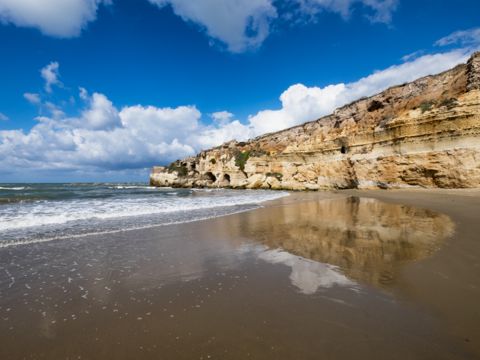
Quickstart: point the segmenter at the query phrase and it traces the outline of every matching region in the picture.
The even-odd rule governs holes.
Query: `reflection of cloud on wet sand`
[[[354,287],[355,283],[340,273],[335,266],[314,261],[298,256],[289,253],[279,249],[274,250],[266,250],[259,253],[258,257],[261,259],[273,264],[283,264],[292,268],[290,276],[291,283],[299,289],[303,294],[313,294],[320,288],[329,288],[336,286]]]

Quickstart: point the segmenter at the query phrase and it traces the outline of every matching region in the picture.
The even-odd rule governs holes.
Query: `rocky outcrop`
[[[467,91],[478,90],[480,90],[480,57],[479,53],[478,53],[471,57],[467,63]]]
[[[175,162],[166,167],[154,167],[150,177],[151,184],[156,186],[258,188],[305,190],[359,188],[389,188],[413,186],[449,188],[463,188],[480,187],[480,53],[475,53],[467,63],[440,74],[419,79],[411,83],[393,87],[377,95],[357,101],[336,110],[332,115],[285,130],[261,136],[247,142],[233,141],[200,153],[196,156]]]

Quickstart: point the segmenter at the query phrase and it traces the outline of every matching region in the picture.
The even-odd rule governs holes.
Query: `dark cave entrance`
[[[211,172],[207,172],[206,174],[205,172],[205,178],[210,181],[213,182],[215,182],[217,179],[215,175]]]

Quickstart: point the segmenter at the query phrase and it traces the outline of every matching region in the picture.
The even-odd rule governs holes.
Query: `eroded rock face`
[[[434,76],[428,76],[407,84],[391,88],[375,96],[357,101],[336,110],[333,114],[308,123],[275,133],[268,134],[243,143],[233,141],[200,153],[196,156],[175,162],[168,167],[155,167],[150,177],[151,184],[157,186],[190,187],[221,187],[305,190],[359,188],[390,188],[414,186],[449,188],[467,188],[480,187],[480,53],[476,53],[466,64]]]

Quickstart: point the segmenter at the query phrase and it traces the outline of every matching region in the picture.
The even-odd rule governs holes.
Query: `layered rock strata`
[[[157,186],[190,187],[216,187],[306,190],[360,188],[393,188],[414,186],[446,188],[469,188],[480,187],[480,53],[476,53],[464,64],[437,75],[422,78],[410,83],[393,87],[377,95],[359,100],[338,109],[332,114],[315,121],[274,133],[267,134],[245,142],[232,141],[200,153],[196,156],[174,162],[167,167],[154,167],[150,177],[151,184]]]

